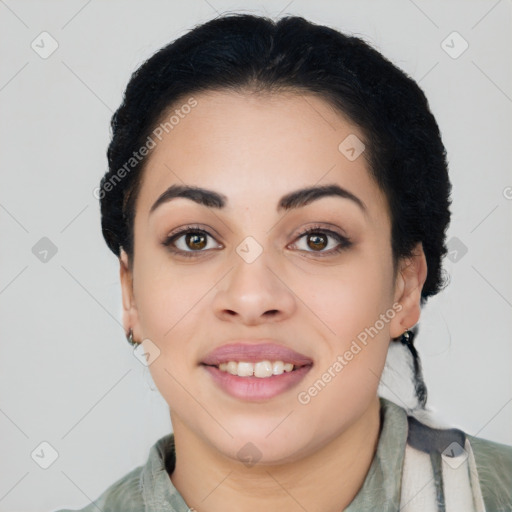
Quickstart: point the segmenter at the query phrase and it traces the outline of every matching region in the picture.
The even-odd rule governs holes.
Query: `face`
[[[386,198],[370,176],[364,152],[356,158],[364,134],[317,95],[287,94],[261,96],[217,91],[194,95],[197,105],[158,140],[145,166],[144,177],[136,204],[133,272],[127,270],[124,252],[121,267],[125,325],[151,354],[157,355],[149,367],[154,382],[169,405],[174,428],[184,429],[224,456],[237,459],[240,448],[251,442],[262,462],[275,464],[303,457],[343,433],[361,417],[374,399],[391,337],[397,337],[417,321],[419,294],[404,295],[409,288],[416,290],[416,280],[410,287],[400,271],[394,279],[391,246],[391,225]],[[187,194],[163,193],[173,187],[199,187],[216,195]],[[269,377],[237,376],[255,370],[260,375],[276,374]],[[253,366],[235,364],[243,360],[252,362]],[[280,364],[294,364],[294,371]],[[299,192],[320,187],[320,191]]]

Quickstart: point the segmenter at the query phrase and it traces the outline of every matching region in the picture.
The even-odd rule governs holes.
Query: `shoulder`
[[[512,511],[512,446],[510,446],[484,439],[467,435],[469,441],[473,450],[480,482],[482,490],[482,494],[488,510],[505,511]]]
[[[141,474],[143,470],[144,466],[139,466],[134,469],[116,481],[111,485],[96,499],[91,503],[85,507],[80,509],[61,509],[54,512],[96,512],[100,510],[103,512],[139,512],[145,508],[140,482]]]
[[[507,445],[484,439],[466,434],[473,448],[477,464],[483,465],[486,462],[492,462],[492,465],[499,466],[508,473],[512,475],[512,446]]]

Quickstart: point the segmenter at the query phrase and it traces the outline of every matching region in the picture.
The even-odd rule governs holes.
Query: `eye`
[[[188,257],[192,257],[204,252],[209,249],[222,248],[222,245],[214,243],[210,244],[208,238],[215,240],[211,234],[206,231],[195,226],[187,226],[169,234],[162,243],[170,252]]]
[[[320,226],[315,226],[304,231],[298,236],[298,240],[305,243],[300,244],[296,243],[291,246],[294,248],[298,247],[301,251],[317,253],[322,257],[336,254],[350,247],[352,243],[347,237],[331,230],[323,228]]]

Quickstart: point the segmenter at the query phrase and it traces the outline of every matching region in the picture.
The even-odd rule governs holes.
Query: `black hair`
[[[315,24],[301,17],[289,16],[277,20],[248,14],[228,13],[195,27],[154,54],[134,72],[127,86],[122,103],[111,119],[112,138],[107,152],[109,168],[100,183],[101,220],[103,236],[109,248],[119,257],[121,248],[127,253],[131,267],[133,260],[135,206],[147,157],[142,158],[138,152],[172,108],[202,91],[233,91],[247,94],[293,92],[316,94],[358,126],[364,135],[365,153],[370,173],[388,200],[392,224],[391,242],[395,273],[399,258],[411,257],[417,243],[422,242],[428,271],[421,295],[421,305],[447,285],[441,261],[446,254],[445,233],[450,220],[451,186],[448,175],[446,153],[438,127],[424,94],[416,82],[363,40],[326,26]]]

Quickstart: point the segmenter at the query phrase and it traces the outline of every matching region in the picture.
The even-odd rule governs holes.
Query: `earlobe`
[[[392,338],[396,338],[402,335],[406,330],[411,328],[418,322],[421,312],[420,302],[422,289],[427,275],[427,266],[422,244],[420,241],[414,249],[412,256],[405,258],[400,262],[400,266],[395,287],[395,301],[400,303],[402,307],[400,314],[395,317],[390,328],[390,334]]]

